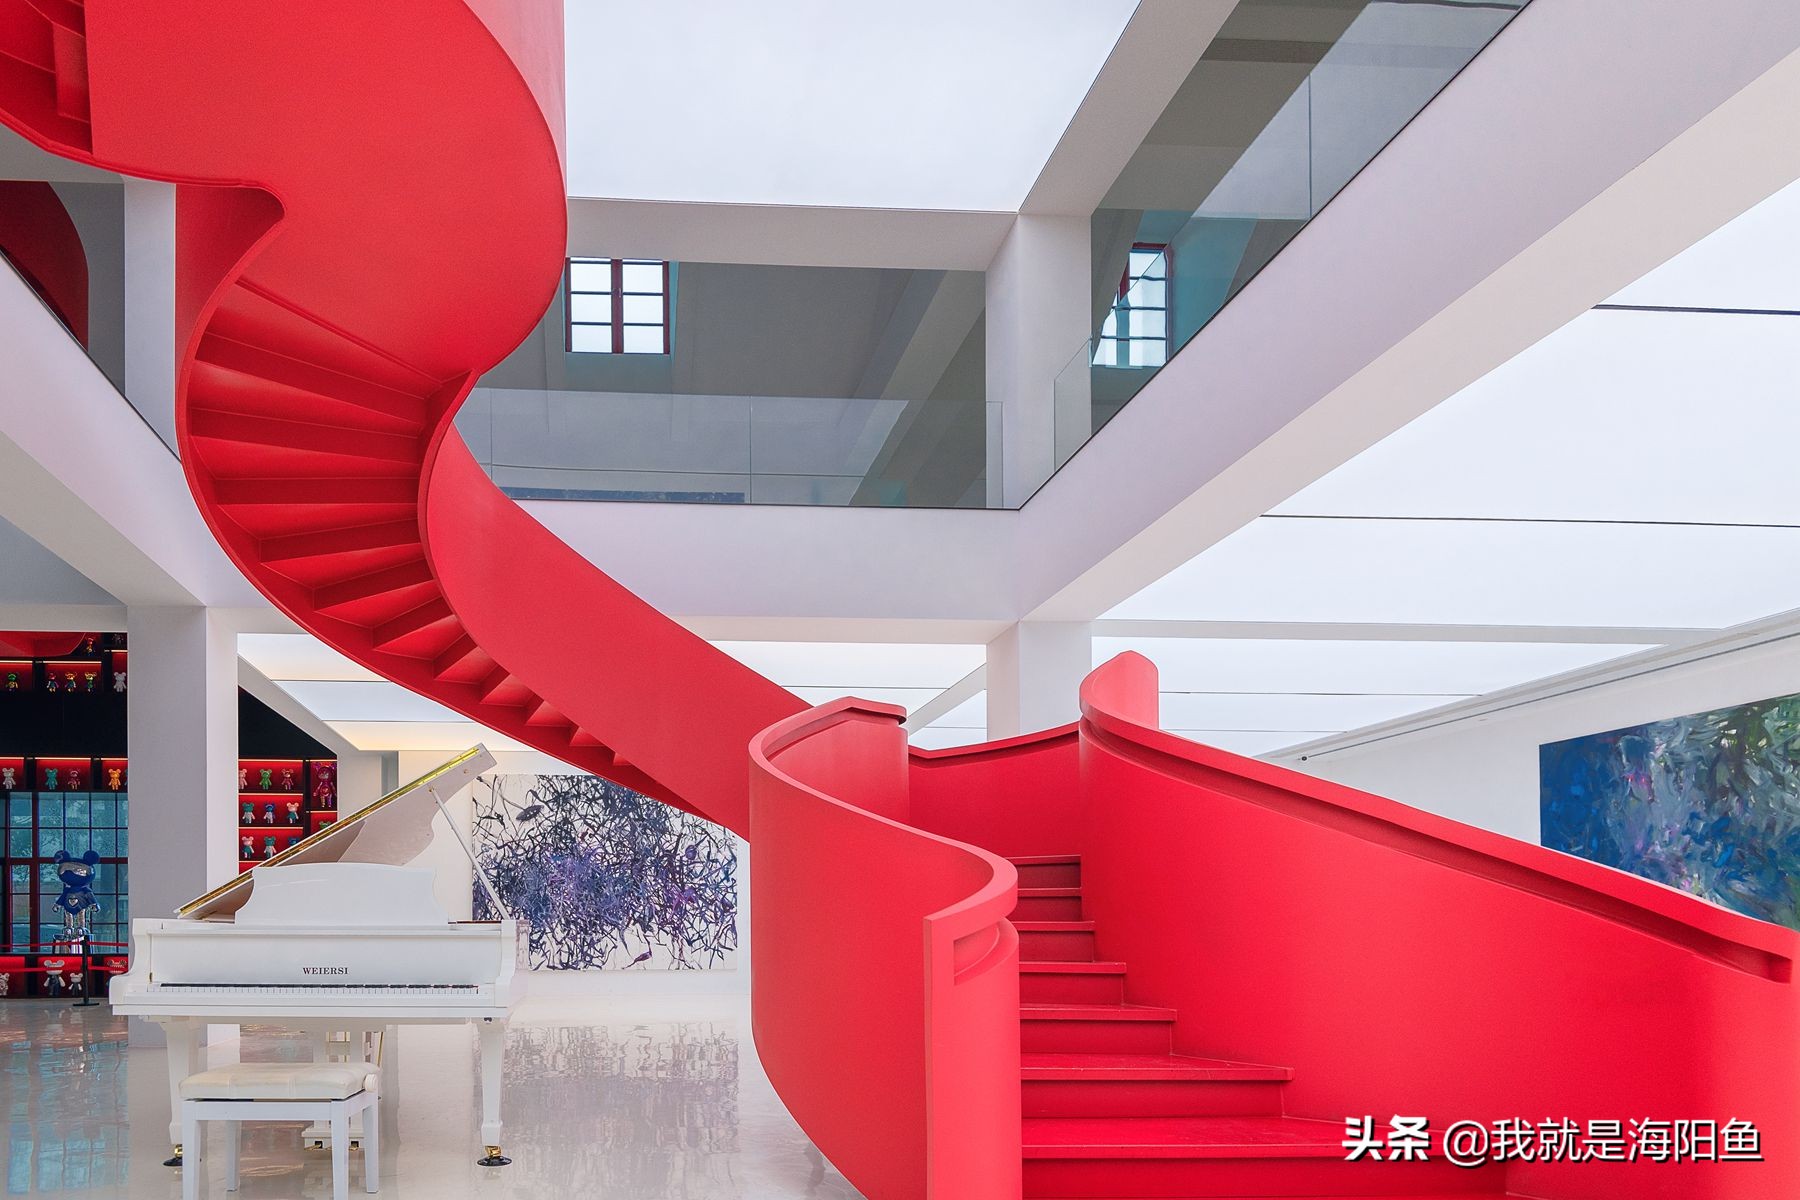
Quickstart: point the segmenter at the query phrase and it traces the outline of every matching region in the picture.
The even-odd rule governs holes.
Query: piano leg
[[[508,1166],[512,1160],[502,1155],[500,1104],[504,1067],[506,1022],[489,1018],[477,1022],[480,1043],[482,1075],[481,1095],[482,1101],[482,1136],[485,1148],[485,1156],[477,1161],[479,1166]]]
[[[169,1127],[169,1138],[174,1154],[162,1165],[180,1167],[183,1161],[184,1149],[181,1119],[180,1085],[186,1077],[202,1069],[201,1024],[190,1018],[174,1018],[158,1020],[165,1033],[171,1120]]]

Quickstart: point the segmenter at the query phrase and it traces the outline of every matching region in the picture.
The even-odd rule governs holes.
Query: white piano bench
[[[241,1122],[311,1120],[330,1126],[332,1137],[333,1200],[348,1200],[350,1117],[363,1113],[363,1180],[366,1193],[376,1193],[379,1175],[379,1067],[366,1063],[235,1063],[190,1075],[180,1084],[183,1170],[183,1200],[198,1200],[204,1161],[201,1123],[213,1121],[226,1123],[225,1161],[228,1190],[237,1191],[239,1133]]]

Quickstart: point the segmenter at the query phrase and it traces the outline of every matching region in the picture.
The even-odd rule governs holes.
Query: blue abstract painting
[[[1650,878],[1757,918],[1800,929],[1800,696],[1791,695],[1587,736],[1540,746],[1540,811],[1542,844]]]
[[[474,791],[475,852],[507,914],[529,924],[529,966],[540,969],[704,969],[736,966],[738,893],[736,840],[728,831],[601,778],[583,775],[489,775],[478,778]],[[475,919],[494,919],[494,905],[477,880],[473,894]]]

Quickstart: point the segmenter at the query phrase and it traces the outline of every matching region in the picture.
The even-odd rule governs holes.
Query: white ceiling
[[[1095,662],[1127,648],[1141,651],[1162,668],[1163,725],[1228,748],[1265,753],[1654,648],[1691,630],[1718,630],[1800,607],[1800,492],[1793,487],[1792,449],[1800,440],[1800,184],[1778,194],[1110,611],[1108,619],[1268,623],[1266,639],[1098,638]],[[1421,627],[1418,641],[1370,630],[1360,640],[1336,640],[1307,630],[1318,624]]]
[[[652,5],[565,0],[568,187],[573,196],[673,201],[930,209],[1017,210],[1129,18],[1138,0],[916,0],[900,5],[846,4],[836,0],[660,0]]]
[[[525,749],[521,744],[371,673],[307,634],[240,635],[239,656],[359,750],[455,750],[480,741],[495,749]],[[815,704],[849,694],[915,709],[982,664],[984,650],[978,645],[792,642],[718,642],[720,648]]]

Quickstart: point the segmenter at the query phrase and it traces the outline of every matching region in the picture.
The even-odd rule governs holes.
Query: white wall
[[[1273,756],[1285,765],[1534,843],[1539,841],[1538,749],[1541,744],[1642,723],[1800,692],[1800,633],[1791,631],[1781,640],[1608,681],[1434,729],[1405,734],[1360,747],[1325,752],[1302,761]]]
[[[540,994],[601,995],[644,993],[748,993],[749,981],[750,925],[750,865],[748,844],[738,839],[738,945],[736,969],[688,971],[535,971],[529,987]],[[473,879],[471,865],[455,838],[457,832],[472,846],[473,788],[464,788],[447,805],[457,824],[455,833],[440,819],[434,823],[432,843],[410,865],[434,869],[434,896],[455,921],[471,918]],[[497,774],[580,774],[574,768],[548,755],[526,751],[494,751]],[[399,782],[414,780],[440,765],[449,756],[433,751],[399,751]]]

